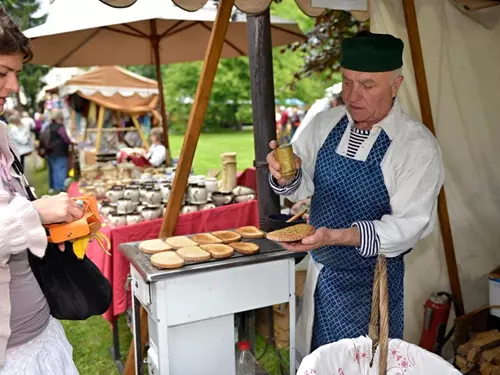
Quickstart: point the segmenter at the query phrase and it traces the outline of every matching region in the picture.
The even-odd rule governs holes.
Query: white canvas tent
[[[424,0],[415,0],[422,48],[432,109],[437,136],[442,149],[446,173],[445,188],[465,308],[467,312],[476,307],[488,304],[488,273],[500,263],[500,197],[500,169],[497,165],[500,158],[500,69],[500,22],[489,30],[460,11],[448,1]],[[423,315],[422,305],[432,292],[449,289],[447,271],[440,234],[437,229],[430,237],[419,242],[414,250],[406,259],[405,300],[405,340],[418,343],[422,327]],[[375,0],[371,2],[371,30],[375,32],[392,33],[405,41],[404,71],[405,81],[399,96],[404,108],[415,118],[420,118],[419,102],[401,1]],[[494,7],[489,11],[497,13],[499,7]]]

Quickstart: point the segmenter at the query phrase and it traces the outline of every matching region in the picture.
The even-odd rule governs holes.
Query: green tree
[[[40,3],[36,0],[3,0],[1,4],[5,9],[13,18],[22,30],[37,26],[45,22],[46,15],[38,17],[33,16],[40,10]],[[27,64],[19,75],[19,81],[24,90],[28,100],[28,104],[32,107],[34,107],[36,103],[36,97],[42,86],[40,79],[48,72],[49,67]]]

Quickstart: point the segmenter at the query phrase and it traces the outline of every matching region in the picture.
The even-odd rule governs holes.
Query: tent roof
[[[60,86],[59,89],[61,96],[76,94],[105,107],[119,111],[130,113],[141,113],[154,111],[157,105],[159,92],[157,81],[140,76],[118,66],[108,66],[104,67],[97,67],[81,75],[73,77]]]

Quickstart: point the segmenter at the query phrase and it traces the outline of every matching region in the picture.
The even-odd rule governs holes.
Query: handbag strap
[[[13,168],[16,173],[23,179],[25,183],[21,184],[25,189],[29,201],[34,201],[37,199],[32,190],[26,178],[25,179],[24,171],[23,167],[20,161],[10,147],[10,151],[14,159],[13,164]]]
[[[389,332],[389,313],[388,298],[387,275],[387,262],[385,256],[379,254],[377,261],[374,278],[372,300],[372,309],[369,328],[369,336],[372,340],[372,363],[377,347],[379,348],[379,375],[385,375],[387,371],[388,350]]]

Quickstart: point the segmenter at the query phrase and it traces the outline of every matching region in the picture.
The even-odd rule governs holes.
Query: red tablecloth
[[[129,263],[119,250],[118,246],[123,243],[138,241],[157,238],[160,231],[162,219],[148,221],[133,225],[114,228],[106,227],[101,231],[110,237],[112,247],[111,252],[112,256],[106,255],[96,242],[91,242],[87,249],[87,255],[110,281],[113,289],[113,302],[109,310],[104,314],[104,318],[109,321],[113,320],[119,315],[125,312],[129,304],[129,297],[125,290],[125,284],[130,267]],[[218,208],[180,215],[178,221],[176,229],[176,235],[182,235],[240,227],[246,225],[259,225],[257,200],[248,202],[223,206]]]
[[[131,162],[135,165],[139,167],[143,167],[150,166],[149,162],[145,157],[129,153],[123,150],[121,150],[118,156],[118,161],[121,163],[128,161],[125,159],[129,158]]]

